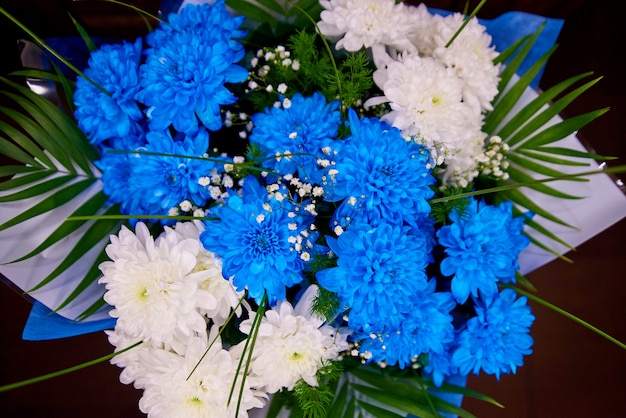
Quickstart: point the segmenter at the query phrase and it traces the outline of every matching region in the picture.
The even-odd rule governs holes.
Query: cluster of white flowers
[[[425,5],[414,6],[389,0],[330,0],[321,2],[324,8],[319,26],[323,34],[330,39],[338,39],[336,46],[353,52],[370,47],[376,68],[373,81],[383,91],[383,96],[371,98],[364,106],[375,106],[387,103],[391,110],[382,118],[408,135],[417,136],[433,152],[433,161],[445,168],[439,171],[444,184],[467,185],[478,173],[477,158],[483,154],[486,136],[481,130],[485,111],[492,110],[491,103],[498,90],[499,66],[492,63],[497,54],[484,27],[474,17],[454,39],[465,17],[458,13],[445,16],[430,13]]]
[[[100,280],[106,287],[105,300],[114,307],[110,314],[117,319],[115,329],[107,332],[110,343],[119,351],[140,343],[112,359],[112,363],[123,369],[120,376],[121,382],[143,390],[139,408],[150,417],[248,417],[248,410],[265,406],[268,395],[284,388],[292,389],[299,379],[316,386],[316,374],[325,361],[337,358],[347,347],[346,336],[310,313],[311,304],[318,291],[317,286],[310,286],[295,309],[286,300],[267,311],[261,322],[253,354],[248,375],[244,377],[240,360],[248,355],[244,341],[230,347],[222,342],[218,329],[234,315],[241,316],[246,307],[250,319],[243,321],[239,328],[243,334],[249,334],[255,313],[245,301],[241,303],[244,293],[236,290],[231,281],[223,277],[220,259],[203,248],[198,238],[204,226],[198,222],[184,222],[168,228],[155,241],[144,223],[138,223],[134,232],[124,227],[117,236],[112,236],[106,251],[111,260],[100,265],[103,276]],[[234,395],[229,395],[234,384]],[[235,413],[239,402],[239,415]]]

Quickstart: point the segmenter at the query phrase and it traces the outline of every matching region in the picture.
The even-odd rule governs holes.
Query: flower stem
[[[43,381],[60,376],[89,367],[90,366],[98,364],[108,360],[137,346],[143,342],[140,341],[124,349],[90,361],[58,371],[43,375],[37,377],[6,385],[0,387],[0,392],[3,392]]]

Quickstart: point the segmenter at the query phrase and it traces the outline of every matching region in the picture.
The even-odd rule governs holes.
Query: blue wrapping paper
[[[90,333],[107,329],[112,329],[115,325],[115,318],[93,321],[87,321],[79,322],[71,320],[52,312],[49,308],[39,302],[35,301],[32,308],[23,331],[22,338],[29,341],[36,341],[57,339]]]

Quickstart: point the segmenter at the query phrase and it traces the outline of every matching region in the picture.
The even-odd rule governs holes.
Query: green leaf
[[[35,171],[35,172],[21,176],[13,178],[4,182],[0,183],[0,191],[5,191],[14,188],[20,187],[36,181],[40,180],[53,174],[53,172],[47,171]]]
[[[83,40],[89,51],[94,51],[97,49],[96,46],[82,25],[74,18],[72,14],[68,12],[68,15],[72,21],[79,34]]]
[[[60,82],[57,74],[48,71],[37,69],[20,69],[22,70],[13,71],[8,75],[19,77],[24,77],[29,78],[49,80],[55,82]]]
[[[89,143],[84,134],[76,124],[75,121],[48,100],[36,94],[24,87],[10,81],[10,80],[0,77],[3,81],[14,88],[40,108],[64,134],[63,142],[78,149],[91,161],[99,160],[100,156],[96,148]]]
[[[511,58],[506,60],[508,62],[500,74],[500,81],[498,87],[498,92],[493,101],[495,103],[499,101],[500,97],[504,92],[513,77],[517,72],[522,63],[532,48],[542,30],[545,26],[544,22],[533,34],[525,36],[508,49],[503,55],[510,55]],[[486,123],[492,116],[493,112],[486,117]],[[495,128],[499,123],[494,123],[492,128]],[[485,132],[490,133],[491,131],[485,129]],[[500,62],[497,58],[495,62]]]
[[[525,150],[528,152],[536,151],[539,152],[544,152],[554,154],[576,157],[587,158],[599,160],[614,160],[618,157],[606,156],[600,155],[574,149],[559,147],[537,147],[532,150]]]
[[[520,147],[527,149],[533,148],[555,142],[575,132],[608,111],[608,108],[604,108],[581,115],[563,120],[562,122],[553,125],[538,133],[521,144]]]
[[[52,168],[57,168],[47,155],[29,138],[16,128],[0,120],[0,131],[3,132],[16,143],[19,147],[1,137],[0,141],[2,153],[11,158],[18,161],[35,166],[42,167],[42,164],[47,167]],[[24,154],[25,150],[28,154]]]
[[[502,191],[498,195],[502,198],[507,199],[529,210],[538,215],[558,224],[574,229],[578,229],[563,221],[559,218],[548,212],[541,207],[536,204],[519,190],[517,189],[511,189]]]
[[[483,130],[488,133],[493,133],[503,120],[511,111],[525,91],[530,85],[532,81],[544,66],[551,55],[556,49],[556,44],[538,59],[519,79],[510,89],[506,90],[502,96],[496,99],[494,109],[487,116],[484,123]]]
[[[557,170],[541,164],[534,161],[521,155],[514,153],[507,153],[506,158],[510,161],[527,170],[540,174],[551,177],[557,177],[566,174],[566,173]],[[578,181],[587,182],[590,180],[585,177],[570,179],[570,181]],[[590,164],[582,164],[587,166]]]
[[[58,187],[74,179],[74,176],[59,176],[61,177],[56,177],[42,183],[40,183],[29,188],[9,195],[0,196],[0,203],[20,200],[36,196],[45,193]]]
[[[12,176],[16,174],[27,173],[31,172],[40,171],[40,167],[35,167],[24,165],[6,165],[4,166],[0,166],[0,177]]]
[[[85,190],[95,181],[91,179],[86,179],[72,184],[56,192],[44,199],[34,206],[28,209],[17,216],[0,225],[0,231],[4,230],[41,214],[49,211],[65,204]],[[34,187],[45,186],[45,182]]]
[[[365,409],[369,413],[378,418],[405,418],[405,415],[400,415],[390,411],[371,404],[364,401],[357,401],[358,405]]]
[[[358,384],[351,384],[352,387],[360,393],[368,398],[385,405],[391,405],[395,408],[411,414],[416,415],[422,418],[434,418],[438,417],[438,414],[432,412],[429,407],[423,407],[424,404],[417,399],[408,399],[402,396],[400,396],[387,389],[380,389],[369,386]]]
[[[516,282],[527,289],[534,292],[538,292],[535,286],[519,271],[516,271]]]
[[[554,241],[555,241],[573,251],[575,248],[559,237],[537,222],[532,219],[528,219],[524,220],[526,225],[547,237]]]
[[[92,315],[94,314],[107,304],[103,297],[101,297],[88,308],[83,312],[75,319],[78,321],[82,321],[88,318]]]
[[[584,162],[555,157],[551,155],[546,153],[538,152],[537,153],[538,149],[534,150],[530,149],[516,149],[515,153],[521,154],[532,158],[538,160],[554,164],[569,166],[589,166],[590,164]],[[589,156],[588,156],[585,158],[594,158]]]
[[[548,186],[544,184],[533,184],[526,186],[532,189],[551,196],[560,198],[565,199],[581,199],[584,197],[571,195],[560,191],[552,187]],[[520,170],[519,170],[512,165],[507,170],[510,176],[510,179],[518,183],[523,183],[532,181],[534,178]]]
[[[538,95],[538,96],[526,105],[514,115],[511,118],[497,133],[501,138],[505,140],[511,136],[518,128],[528,121],[540,110],[545,106],[551,103],[553,99],[579,80],[592,74],[593,73],[589,72],[575,76],[563,81]]]
[[[105,244],[87,272],[84,277],[76,287],[70,294],[56,309],[57,311],[65,307],[74,300],[85,290],[102,275],[99,266],[102,262],[109,260],[105,250],[107,245]],[[95,236],[89,238],[93,244],[91,247],[81,247],[81,242],[77,243],[74,249],[64,261],[72,262],[67,259],[74,255],[74,251],[76,251],[76,261],[81,257],[95,245],[101,241],[94,239],[99,236],[101,240],[119,227],[119,223],[102,222],[98,221],[92,226],[83,238],[87,238],[87,235],[94,234]],[[89,240],[84,244],[89,245]],[[111,210],[118,210],[116,207]],[[84,312],[80,315],[83,315],[87,312]],[[68,268],[71,266],[68,263]]]
[[[540,248],[553,255],[557,258],[562,260],[563,261],[571,264],[573,261],[557,251],[552,248],[552,246],[547,245],[532,236],[529,236],[531,243]]]
[[[520,129],[511,137],[505,140],[511,146],[515,145],[525,140],[560,113],[574,100],[589,88],[601,79],[597,78],[570,92],[553,103],[530,121],[525,126]],[[563,137],[568,135],[564,135],[560,137]]]
[[[79,240],[63,261],[45,278],[39,283],[27,292],[32,292],[44,286],[49,283],[70,267],[92,248],[101,241],[115,229],[119,222],[114,220],[101,220],[93,223],[91,226]],[[92,282],[86,283],[84,278],[78,287],[72,294],[75,298],[76,291],[82,291]],[[117,207],[113,206],[106,211],[107,215],[118,211]]]
[[[71,173],[77,173],[64,148],[58,144],[57,140],[49,134],[45,127],[21,113],[10,108],[0,107],[0,112],[4,113],[14,121],[34,139],[60,163],[64,169]],[[21,97],[17,97],[18,104],[22,105],[25,101]],[[8,96],[13,94],[3,91],[2,93]]]
[[[9,263],[14,263],[22,261],[32,257],[38,254],[66,237],[76,230],[86,222],[86,221],[66,221],[64,222],[33,250],[27,254]],[[70,216],[83,216],[97,213],[100,208],[104,205],[107,200],[107,196],[102,192],[98,192],[73,212]]]

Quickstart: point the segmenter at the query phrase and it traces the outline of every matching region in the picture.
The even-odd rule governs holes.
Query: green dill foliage
[[[327,290],[320,286],[318,294],[314,299],[311,308],[312,313],[328,320],[329,321],[335,318],[339,312],[341,307],[340,300],[337,294]]]
[[[447,224],[449,215],[454,209],[459,213],[463,214],[470,202],[470,200],[466,198],[452,198],[452,199],[439,202],[431,205],[431,215],[437,224]],[[447,187],[442,190],[442,198],[453,197],[459,194],[472,190],[472,183],[465,188],[457,187]]]
[[[322,418],[327,416],[327,409],[333,400],[335,392],[335,384],[341,376],[343,372],[340,362],[327,362],[317,372],[318,386],[311,386],[301,379],[296,385],[293,392],[299,408],[302,412],[302,416],[306,418]]]
[[[329,58],[326,54],[320,55],[318,36],[301,30],[290,37],[288,44],[289,49],[293,52],[293,56],[299,62],[301,75],[300,81],[303,94],[309,94],[315,91],[320,91],[327,85],[329,78],[334,77],[334,72],[333,67]]]
[[[369,59],[362,50],[357,54],[352,53],[345,56],[339,67],[339,73],[335,76],[329,78],[327,86],[327,97],[339,97],[342,103],[345,108],[360,107],[366,94],[373,87],[372,74],[373,70]]]

